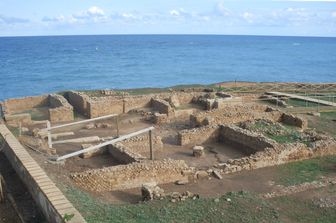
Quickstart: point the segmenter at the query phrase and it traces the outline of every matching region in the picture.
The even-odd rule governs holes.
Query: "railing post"
[[[19,136],[23,135],[22,134],[22,124],[23,123],[19,122]]]
[[[117,133],[117,137],[119,137],[120,136],[119,131],[119,116],[116,116],[116,121]]]
[[[5,202],[5,198],[4,185],[3,187],[4,184],[2,175],[0,173],[0,203]]]
[[[154,160],[153,147],[153,143],[152,136],[153,138],[152,134],[152,130],[150,130],[149,133],[149,139],[150,153],[150,160]]]
[[[48,144],[49,149],[52,149],[52,145],[51,132],[51,128],[50,130],[51,126],[50,122],[51,121],[47,120],[47,130]]]

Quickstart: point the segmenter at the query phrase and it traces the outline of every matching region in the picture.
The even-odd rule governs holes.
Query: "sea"
[[[0,101],[9,98],[43,94],[72,89],[76,90],[140,88],[149,87],[166,87],[175,85],[194,84],[208,84],[226,81],[287,82],[336,82],[336,38],[312,37],[243,36],[211,35],[94,35],[90,36],[54,36],[32,37],[0,37]]]

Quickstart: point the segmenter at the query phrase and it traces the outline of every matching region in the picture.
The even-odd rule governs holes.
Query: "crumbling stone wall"
[[[283,113],[279,111],[268,111],[267,109],[268,107],[264,105],[254,104],[248,104],[246,105],[242,105],[226,106],[222,109],[217,109],[210,111],[202,112],[190,116],[190,126],[195,127],[209,125],[228,124],[232,124],[240,122],[248,121],[256,119],[267,119],[273,121],[279,121]]]
[[[4,117],[7,124],[12,125],[19,126],[19,123],[24,124],[30,124],[32,122],[31,117],[31,115],[27,113],[23,113],[25,114],[9,115],[5,115]]]
[[[300,128],[305,129],[308,127],[308,121],[302,117],[292,115],[292,114],[283,113],[281,117],[281,122],[282,122],[289,125],[295,126]]]
[[[108,150],[108,151],[115,159],[124,164],[128,164],[134,162],[139,162],[142,160],[146,159],[146,158],[139,154],[132,151],[121,143],[116,143],[107,146]]]
[[[29,97],[17,98],[5,100],[2,104],[4,114],[7,115],[13,114],[29,110],[36,107],[41,107],[48,106],[49,102],[48,101],[48,97],[47,95],[43,95],[41,96],[33,96]]]
[[[255,133],[245,129],[232,125],[222,125],[221,127],[220,125],[220,130],[219,141],[225,143],[231,144],[238,145],[238,148],[242,148],[243,149],[245,153],[249,154],[254,153],[258,151],[262,151],[266,148],[273,148],[275,142],[267,138],[260,134]]]
[[[169,102],[166,101],[161,99],[154,99],[154,97],[151,101],[151,105],[153,108],[155,110],[162,114],[167,114],[169,116],[173,115],[174,111],[174,110],[169,103]]]
[[[49,112],[49,119],[51,122],[55,122],[72,121],[74,120],[73,108],[63,96],[55,94],[50,94],[48,98],[49,102],[49,106],[52,107],[48,110]]]
[[[180,131],[178,134],[178,144],[183,146],[184,145],[193,144],[198,145],[207,142],[211,142],[218,141],[219,136],[220,132],[220,129],[218,125],[213,125],[215,126],[205,126],[198,128],[189,129]]]
[[[223,169],[224,173],[231,173],[240,171],[245,170],[249,170],[271,166],[279,165],[290,162],[295,161],[301,160],[308,159],[315,157],[330,155],[336,155],[336,141],[332,139],[327,140],[319,140],[315,142],[313,147],[307,147],[307,145],[301,143],[285,144],[278,144],[272,148],[267,148],[263,151],[260,151],[247,157],[239,159],[232,159],[225,163],[221,164],[221,168]]]
[[[243,103],[242,97],[231,97],[229,98],[220,98],[216,99],[213,105],[213,108],[216,109],[222,109],[226,107],[227,106],[240,105],[244,104]]]
[[[97,192],[102,192],[134,188],[141,187],[144,183],[155,182],[159,184],[163,184],[173,182],[180,180],[185,180],[189,177],[184,173],[190,172],[190,169],[183,160],[174,160],[168,159],[166,160],[161,160],[137,162],[126,165],[113,166],[111,167],[101,169],[89,170],[84,172],[71,174],[71,178],[75,181],[74,182],[87,190]]]
[[[130,151],[136,153],[141,154],[144,156],[149,157],[149,138],[148,134],[144,134],[146,135],[137,136],[123,141],[122,144],[123,145]],[[162,140],[160,136],[154,136],[153,139],[153,151],[155,151],[161,149],[163,145]]]
[[[68,91],[67,93],[66,91],[66,96],[69,102],[74,108],[77,112],[87,117],[89,117],[89,111],[88,104],[90,100],[89,96],[83,93],[74,91]]]
[[[204,94],[204,92],[184,92],[162,93],[158,94],[138,95],[131,95],[119,96],[119,95],[100,97],[88,97],[87,95],[83,96],[83,93],[78,93],[74,94],[73,92],[68,94],[69,102],[74,106],[76,110],[82,111],[83,113],[87,114],[88,117],[92,118],[115,113],[117,114],[126,113],[134,109],[142,108],[151,106],[151,99],[155,97],[156,98],[162,100],[167,99],[172,96],[176,96],[181,104],[185,104],[193,102],[193,98]]]

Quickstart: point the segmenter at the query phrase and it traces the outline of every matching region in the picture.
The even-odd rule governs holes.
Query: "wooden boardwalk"
[[[305,96],[301,96],[299,95],[286,93],[280,92],[276,92],[272,91],[274,92],[267,92],[267,94],[278,96],[285,96],[290,98],[297,99],[305,101],[313,102],[321,105],[334,106],[336,106],[336,103],[323,100],[313,98]]]
[[[25,184],[29,191],[49,222],[64,222],[64,216],[74,214],[73,218],[66,222],[75,223],[84,223],[86,222],[79,212],[75,208],[57,187],[47,175],[43,169],[42,169],[4,124],[0,124],[0,133],[5,140],[8,146],[5,147],[3,151],[18,175]]]

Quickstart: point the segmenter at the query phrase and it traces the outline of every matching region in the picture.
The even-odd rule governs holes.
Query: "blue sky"
[[[61,35],[104,34],[231,34],[254,35],[325,36],[336,36],[336,1],[306,1],[238,0],[168,0],[164,1],[152,0],[63,0],[52,1],[44,0],[0,0],[0,36],[12,36]]]

